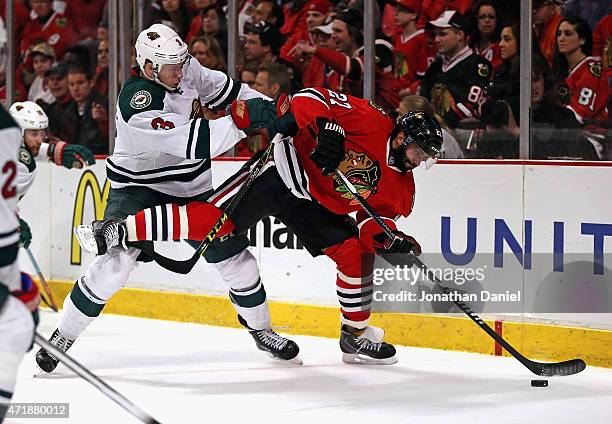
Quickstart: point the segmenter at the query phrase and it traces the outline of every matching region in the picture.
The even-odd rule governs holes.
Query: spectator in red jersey
[[[323,47],[313,46],[307,43],[298,43],[292,53],[297,57],[304,55],[308,57],[313,56],[319,59],[332,70],[325,73],[325,82],[324,86],[335,91],[351,94],[357,97],[363,97],[363,53],[364,55],[362,28],[362,18],[360,12],[355,9],[350,8],[342,10],[336,14],[332,23],[332,41],[335,45],[335,51]],[[375,101],[385,110],[392,110],[396,108],[399,102],[400,83],[393,76],[393,46],[384,40],[375,40],[375,47]]]
[[[58,59],[62,58],[69,47],[75,44],[77,39],[73,24],[66,16],[53,10],[51,0],[30,0],[32,10],[30,14],[30,19],[24,28],[24,32],[20,47],[22,56],[25,60],[30,46],[38,42],[45,41],[52,46]]]
[[[562,18],[557,9],[557,0],[533,0],[533,23],[537,37],[539,41],[542,54],[549,64],[552,64],[556,42],[556,34],[557,28]]]
[[[562,19],[557,31],[557,39],[554,57],[553,74],[558,89],[559,103],[572,111],[580,123],[585,123],[585,120],[594,120],[605,121],[609,117],[606,109],[610,88],[606,80],[602,75],[600,62],[591,57],[593,44],[592,32],[587,23],[582,18],[574,17],[567,17]]]
[[[498,69],[502,61],[499,44],[501,27],[501,17],[499,13],[499,4],[494,0],[480,0],[474,7],[474,17],[475,23],[474,28],[470,36],[470,46],[474,49],[475,53],[487,59],[491,64],[494,72]]]
[[[217,40],[209,36],[199,36],[194,38],[189,42],[188,47],[190,53],[201,65],[210,69],[217,70],[224,72],[227,72],[227,65],[221,48]]]
[[[307,6],[306,17],[307,30],[293,32],[281,48],[280,52],[281,58],[300,66],[300,64],[294,61],[294,57],[289,53],[297,43],[301,41],[306,41],[315,46],[311,31],[315,27],[321,26],[325,23],[326,17],[332,6],[328,0],[315,0],[309,2]]]
[[[325,86],[326,73],[330,70],[321,59],[315,56],[313,48],[312,54],[302,54],[297,58],[297,62],[303,70],[302,75],[302,79],[304,87]],[[310,31],[314,47],[326,48],[332,50],[336,47],[331,37],[332,31],[332,22],[327,24],[315,27]],[[295,49],[290,52],[291,56],[300,48],[296,45]]]
[[[284,25],[279,30],[282,36],[288,37],[295,32],[302,31],[307,29],[306,21],[307,15],[308,0],[294,0],[282,6],[285,18]]]
[[[17,52],[18,51],[21,41],[23,33],[25,26],[29,20],[29,12],[25,5],[20,1],[15,1],[13,14],[14,18],[14,35],[15,36],[11,37]],[[6,22],[6,18],[5,14],[6,10],[6,0],[0,0],[0,17],[4,23]]]
[[[109,80],[109,46],[108,41],[99,41],[97,52],[97,64],[95,73],[92,80],[92,85],[93,91],[97,93],[101,96],[108,96]]]
[[[107,0],[64,0],[66,4],[65,14],[68,19],[73,25],[76,31],[77,40],[95,39],[97,36],[98,26],[102,19]]]
[[[421,0],[399,0],[394,3],[395,7],[395,22],[402,32],[396,34],[393,38],[393,44],[395,56],[394,76],[400,81],[402,89],[399,93],[400,98],[417,92],[421,80],[424,76],[429,64],[435,61],[436,51],[426,35],[424,29],[417,29],[417,21],[419,16],[421,4]]]
[[[32,66],[35,77],[29,89],[27,100],[35,102],[39,100],[49,103],[53,101],[53,96],[46,86],[44,78],[45,72],[49,70],[55,61],[55,54],[52,47],[47,43],[40,43],[31,48],[30,55],[32,62]]]
[[[593,56],[602,61],[602,74],[608,78],[609,85],[612,86],[612,14],[609,14],[600,21],[593,33]]]

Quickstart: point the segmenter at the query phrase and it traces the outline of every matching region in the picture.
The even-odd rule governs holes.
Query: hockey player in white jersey
[[[27,192],[35,179],[37,171],[36,163],[51,161],[59,166],[63,166],[69,169],[74,168],[80,168],[95,164],[95,158],[91,150],[84,146],[72,144],[48,136],[47,131],[49,123],[48,117],[39,105],[30,101],[13,103],[8,112],[21,128],[22,138],[22,144],[18,151],[17,195],[20,200]],[[24,248],[28,248],[31,241],[32,235],[28,224],[20,217],[20,243]]]
[[[139,66],[133,70],[132,76],[123,86],[117,104],[117,133],[114,152],[107,160],[107,175],[111,185],[104,217],[121,219],[142,209],[171,202],[184,204],[192,200],[206,200],[212,191],[211,158],[220,155],[246,136],[245,132],[237,128],[230,116],[210,121],[203,118],[203,106],[216,111],[225,109],[235,98],[246,99],[264,96],[245,85],[238,83],[223,73],[205,68],[187,54],[187,46],[173,30],[161,24],[155,24],[139,34],[136,43],[136,58]],[[61,321],[49,341],[66,351],[73,342],[100,313],[107,302],[124,284],[137,260],[148,260],[147,255],[135,246],[125,250],[114,248],[92,261],[83,277],[79,279],[65,301]],[[235,237],[235,253],[246,252],[231,258],[218,268],[225,281],[233,281],[236,274],[253,275],[252,285],[258,281],[259,271],[245,266],[252,263],[245,248],[248,244],[246,237]],[[36,355],[37,364],[46,372],[51,372],[57,366],[58,360],[42,349]],[[215,262],[214,251],[206,257],[209,262]],[[249,287],[231,287],[239,291]]]
[[[33,315],[37,310],[40,300],[36,285],[28,279],[22,284],[17,258],[19,246],[19,226],[16,211],[18,198],[17,185],[18,150],[21,144],[21,133],[18,126],[6,111],[0,105],[0,342],[0,423],[7,412],[7,404],[12,398],[18,367],[23,357],[32,345],[35,323]]]

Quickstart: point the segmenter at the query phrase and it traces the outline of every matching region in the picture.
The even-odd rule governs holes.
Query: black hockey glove
[[[322,170],[322,175],[326,176],[332,173],[339,165],[344,158],[345,152],[344,147],[345,133],[342,127],[338,124],[325,118],[318,117],[316,121],[318,132],[316,135],[317,146],[311,154],[310,157],[317,167]]]
[[[412,237],[398,230],[394,230],[394,238],[390,238],[383,232],[377,234],[372,237],[375,241],[374,248],[376,252],[381,254],[398,253],[408,254],[412,252],[415,256],[419,256],[421,253],[421,245]]]

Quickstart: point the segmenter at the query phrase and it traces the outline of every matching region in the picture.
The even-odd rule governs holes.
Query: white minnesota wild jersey
[[[113,188],[121,188],[129,186],[145,186],[162,193],[184,198],[196,196],[212,188],[211,159],[225,152],[247,135],[238,129],[229,116],[209,121],[203,118],[202,106],[217,110],[223,109],[236,98],[245,99],[264,96],[245,85],[236,82],[223,73],[202,67],[195,59],[190,58],[183,68],[183,77],[178,90],[171,92],[149,80],[134,74],[125,84],[119,95],[116,121],[117,133],[114,152],[107,160],[107,176]]]
[[[0,267],[5,266],[2,259],[12,257],[16,250],[19,239],[19,234],[18,229],[19,225],[16,212],[18,198],[17,191],[18,157],[18,150],[21,144],[21,130],[6,110],[0,105],[0,253]],[[11,252],[5,251],[10,248]]]

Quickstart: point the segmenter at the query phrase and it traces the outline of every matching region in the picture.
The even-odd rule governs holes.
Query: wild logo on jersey
[[[199,98],[192,100],[192,109],[190,115],[190,119],[204,118],[204,114],[202,108],[201,103]]]
[[[366,199],[371,195],[376,193],[381,174],[381,168],[378,161],[372,161],[364,152],[358,152],[349,149],[345,153],[344,159],[338,167],[354,185],[361,196]],[[334,176],[334,187],[335,191],[339,192],[343,198],[350,199],[350,206],[358,205],[358,203],[351,194],[336,176]]]
[[[431,96],[432,104],[436,112],[440,115],[444,115],[450,111],[455,106],[455,102],[453,97],[448,88],[445,84],[440,83],[436,83],[433,87],[431,91]]]

